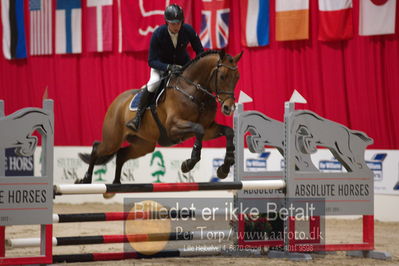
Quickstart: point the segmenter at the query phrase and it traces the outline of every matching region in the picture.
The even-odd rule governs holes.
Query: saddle
[[[154,95],[150,98],[148,107],[146,108],[148,109],[153,105],[158,106],[158,105],[163,99],[164,94],[166,86],[168,83],[170,79],[171,75],[167,75],[162,79],[160,84],[154,93]],[[132,111],[137,111],[138,106],[140,102],[143,92],[143,87],[141,88],[139,92],[135,94],[131,101],[129,105],[129,110]]]
[[[165,90],[169,82],[171,75],[166,75],[162,80],[159,86],[150,100],[147,109],[150,109],[152,115],[156,123],[160,133],[160,136],[158,140],[159,145],[168,147],[176,144],[180,142],[179,140],[173,140],[169,138],[164,126],[160,120],[156,109],[158,105],[164,100],[166,95]],[[140,102],[143,92],[142,88],[132,99],[129,105],[129,110],[136,111]]]

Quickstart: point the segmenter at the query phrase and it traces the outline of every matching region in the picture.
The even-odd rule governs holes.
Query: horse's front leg
[[[202,140],[204,136],[204,129],[202,125],[195,123],[191,123],[191,129],[194,134],[195,134],[196,140],[193,147],[191,155],[191,158],[184,161],[181,166],[182,173],[186,173],[192,170],[197,163],[201,159],[202,141]]]
[[[175,138],[175,136],[182,136],[188,134],[195,134],[196,140],[191,153],[191,158],[184,161],[181,166],[181,172],[186,173],[193,169],[196,164],[201,158],[202,140],[204,136],[204,130],[203,126],[197,123],[192,122],[184,120],[178,120],[175,124],[171,129],[170,134],[171,138]]]
[[[191,158],[184,161],[181,166],[181,169],[183,173],[186,173],[193,169],[197,162],[200,161],[201,157],[202,143],[203,133],[201,137],[196,136],[196,140],[192,150],[191,157]]]
[[[216,138],[222,136],[226,136],[226,152],[224,162],[217,170],[217,174],[218,178],[222,179],[226,178],[230,171],[230,167],[235,164],[235,157],[234,150],[235,152],[234,139],[234,130],[230,127],[214,123],[211,127],[206,130],[204,140],[208,140]]]

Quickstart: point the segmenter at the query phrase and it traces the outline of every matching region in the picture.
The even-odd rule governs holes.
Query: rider
[[[151,97],[161,83],[161,76],[167,71],[179,75],[181,67],[191,60],[186,50],[189,41],[197,56],[204,51],[203,47],[199,38],[192,26],[184,23],[184,16],[182,8],[176,4],[171,4],[165,9],[164,16],[166,24],[159,26],[154,32],[151,39],[149,52],[148,63],[151,68],[150,78],[145,87],[136,113],[136,116],[127,123],[126,126],[131,129],[137,131],[140,126],[141,120],[150,101]]]

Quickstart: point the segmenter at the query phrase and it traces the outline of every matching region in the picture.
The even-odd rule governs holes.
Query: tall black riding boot
[[[151,97],[153,93],[149,92],[146,87],[143,91],[136,113],[136,115],[134,118],[127,122],[126,126],[130,129],[135,130],[133,131],[138,131],[140,127],[141,121],[142,118],[146,110],[146,109],[150,102]]]

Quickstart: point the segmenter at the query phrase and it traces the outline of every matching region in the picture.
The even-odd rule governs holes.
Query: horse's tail
[[[115,154],[109,154],[111,155],[107,155],[99,157],[98,157],[95,163],[95,165],[102,165],[107,163],[113,158]],[[88,164],[90,163],[91,155],[92,154],[86,153],[79,153],[79,158],[84,162]]]

